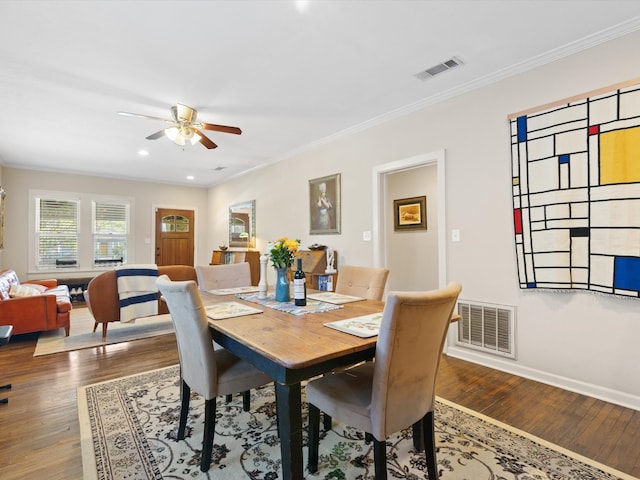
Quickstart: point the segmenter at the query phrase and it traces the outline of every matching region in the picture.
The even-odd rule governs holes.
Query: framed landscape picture
[[[427,230],[426,205],[426,196],[418,196],[409,198],[394,200],[394,231],[415,230]]]
[[[309,180],[310,224],[310,234],[341,234],[341,211],[340,188],[340,173],[328,176]]]

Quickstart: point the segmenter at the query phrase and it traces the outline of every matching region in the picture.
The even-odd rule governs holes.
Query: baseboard
[[[449,345],[446,350],[447,355],[516,375],[546,384],[629,408],[640,411],[640,397],[626,393],[579,381],[519,365],[516,363],[499,358],[493,358],[453,345]]]

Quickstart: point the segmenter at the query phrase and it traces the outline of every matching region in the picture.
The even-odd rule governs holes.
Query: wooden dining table
[[[296,315],[242,300],[233,295],[216,295],[202,291],[203,302],[207,305],[219,302],[234,301],[261,309],[262,313],[209,321],[213,338],[217,343],[253,365],[274,379],[277,402],[277,412],[282,458],[282,476],[284,480],[304,478],[303,449],[301,382],[339,367],[351,365],[374,357],[377,337],[362,338],[327,327],[325,323],[383,311],[384,303],[380,301],[364,300],[345,304],[334,310]]]

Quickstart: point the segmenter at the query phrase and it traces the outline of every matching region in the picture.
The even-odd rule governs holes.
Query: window
[[[93,267],[115,265],[121,265],[126,263],[129,228],[129,203],[123,203],[100,201],[92,201],[93,219]]]
[[[79,205],[80,200],[63,200],[51,199],[36,197],[36,244],[37,248],[36,263],[38,269],[64,268],[77,267],[78,263]]]
[[[72,192],[40,190],[30,190],[29,227],[28,241],[30,254],[28,262],[29,272],[40,275],[46,274],[56,279],[59,273],[79,276],[125,264],[135,257],[135,237],[132,231],[134,223],[135,199],[131,197]]]

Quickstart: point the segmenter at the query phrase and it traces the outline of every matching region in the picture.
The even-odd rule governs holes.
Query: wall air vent
[[[452,57],[452,58],[441,63],[433,66],[425,70],[414,75],[414,76],[420,80],[425,81],[433,77],[446,71],[450,70],[463,64],[461,60],[456,57]]]
[[[510,358],[515,358],[514,336],[515,324],[515,307],[459,300],[458,305],[458,313],[462,318],[457,324],[458,335],[457,333],[456,345]]]

